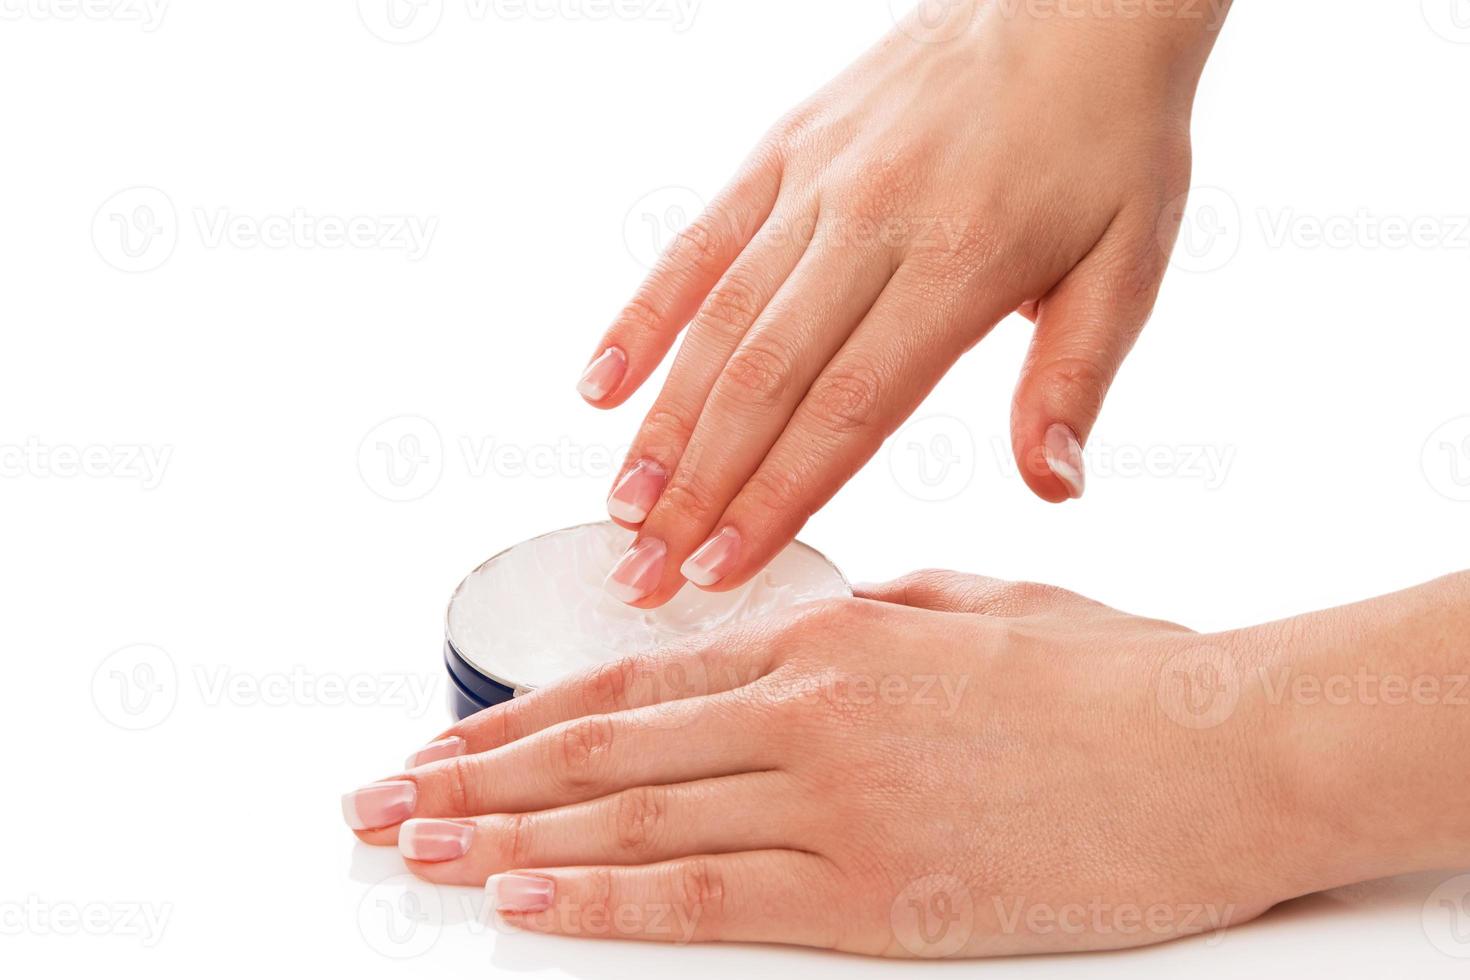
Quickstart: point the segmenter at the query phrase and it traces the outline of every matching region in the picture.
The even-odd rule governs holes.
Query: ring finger
[[[812,811],[795,805],[780,772],[756,772],[686,783],[635,787],[597,800],[547,811],[488,815],[465,819],[414,819],[403,824],[397,843],[411,870],[430,881],[448,884],[482,884],[490,875],[519,868],[606,865],[651,864],[684,856],[793,847]]]

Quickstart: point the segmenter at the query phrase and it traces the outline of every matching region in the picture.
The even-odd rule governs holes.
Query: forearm
[[[1139,83],[1176,94],[1184,102],[1192,101],[1194,90],[1231,6],[1231,0],[988,0],[971,23],[971,32],[1006,29],[1036,38],[1036,49],[1061,42],[1076,49],[1074,64],[1080,76],[1101,95],[1114,88]],[[956,4],[961,16],[966,4]]]
[[[1428,869],[1470,866],[1470,688],[1470,574],[1463,573],[1392,595],[1243,632],[1246,652],[1241,695],[1267,749],[1271,799],[1279,801],[1276,839],[1284,844],[1282,867],[1290,869],[1301,892],[1387,875]]]

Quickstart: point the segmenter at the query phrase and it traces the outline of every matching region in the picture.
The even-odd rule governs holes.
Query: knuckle
[[[806,510],[804,502],[805,488],[800,475],[784,467],[764,466],[752,476],[743,492],[753,509],[765,517],[778,517],[784,520],[792,515],[805,516]]]
[[[655,850],[660,840],[666,813],[665,789],[655,786],[646,786],[624,791],[618,798],[615,809],[615,838],[620,849],[635,856],[646,857]]]
[[[842,434],[869,429],[875,421],[883,390],[882,374],[869,364],[847,364],[833,369],[818,379],[809,396],[809,410],[818,422],[831,431]]]
[[[693,433],[693,424],[678,412],[663,405],[656,404],[645,418],[640,435],[640,443],[645,446],[653,447],[662,446],[676,448],[686,446]],[[640,455],[649,455],[645,452]]]
[[[470,788],[475,777],[476,756],[466,755],[450,759],[445,769],[445,791],[455,814],[467,814],[471,812],[470,803],[472,794]]]
[[[726,342],[738,341],[759,316],[764,307],[762,293],[745,273],[731,271],[716,287],[706,299],[695,321],[694,328],[715,333]]]
[[[488,837],[495,842],[500,869],[507,870],[534,866],[531,826],[533,815],[525,813],[497,814],[487,818]]]
[[[680,921],[692,923],[698,934],[707,937],[718,934],[724,918],[727,899],[725,882],[722,874],[709,859],[695,858],[680,863],[673,868],[672,893],[683,917]]]
[[[1041,382],[1045,389],[1044,394],[1051,403],[1068,405],[1079,411],[1093,415],[1100,410],[1110,384],[1110,377],[1102,366],[1091,360],[1079,357],[1067,357],[1050,362],[1042,374]]]
[[[911,194],[926,167],[926,162],[921,152],[906,144],[873,158],[865,159],[861,168],[850,174],[841,183],[839,194],[843,206],[852,212],[872,216],[891,214],[900,211],[900,202]]]
[[[725,394],[740,404],[756,409],[767,409],[779,404],[788,388],[791,376],[791,358],[767,343],[745,344],[734,353],[727,364],[721,379]]]
[[[697,477],[681,473],[666,489],[657,506],[659,513],[670,515],[677,521],[681,523],[700,521],[714,511],[714,498]]]
[[[598,784],[614,739],[613,721],[603,715],[578,720],[566,726],[551,742],[554,751],[553,770],[561,788],[572,791],[583,791],[594,787]]]
[[[592,712],[601,712],[624,709],[627,705],[627,698],[637,679],[639,668],[637,658],[623,658],[597,666],[590,678],[584,702],[585,709]]]
[[[482,723],[482,736],[488,743],[488,747],[501,747],[519,739],[521,726],[518,717],[521,712],[524,702],[519,706],[516,701],[510,701],[486,710]]]
[[[712,213],[706,212],[681,230],[670,247],[669,258],[679,264],[692,263],[700,268],[718,262],[726,252],[726,231],[720,218]]]
[[[1071,595],[1068,591],[1056,586],[1027,581],[1012,582],[1003,589],[1018,610],[1030,608],[1051,603]]]
[[[641,293],[628,301],[618,317],[617,330],[622,333],[631,334],[634,338],[633,343],[643,342],[663,331],[665,318],[663,313],[652,299]]]
[[[783,638],[797,645],[810,636],[825,637],[830,635],[830,631],[862,615],[869,605],[849,598],[823,600],[802,605],[787,621],[782,631]]]

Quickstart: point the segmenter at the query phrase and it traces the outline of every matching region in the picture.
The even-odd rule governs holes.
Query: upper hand
[[[729,186],[676,241],[600,341],[581,391],[598,408],[615,408],[639,388],[689,325],[668,378],[635,438],[608,502],[612,517],[641,535],[610,584],[616,595],[643,608],[663,604],[688,580],[715,591],[737,587],[762,568],[869,458],[955,362],[1002,318],[1018,309],[1036,321],[1035,337],[1016,392],[1011,439],[1023,478],[1036,494],[1055,503],[1083,493],[1082,449],[1115,374],[1152,308],[1175,227],[1166,207],[1189,185],[1189,107],[1202,58],[1171,33],[1155,39],[1154,18],[1111,23],[1067,17],[1031,20],[986,3],[959,38],[931,44],[898,30],[773,129]]]

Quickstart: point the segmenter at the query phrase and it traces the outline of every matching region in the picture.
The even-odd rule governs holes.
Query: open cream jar
[[[819,552],[799,542],[793,543],[751,581],[730,593],[708,593],[687,585],[665,606],[650,611],[633,608],[605,593],[603,580],[635,536],[609,521],[551,532],[511,548],[488,560],[463,580],[451,598],[447,612],[445,658],[451,676],[453,712],[460,718],[596,664],[653,649],[676,638],[775,613],[809,601],[852,595],[843,574]]]

